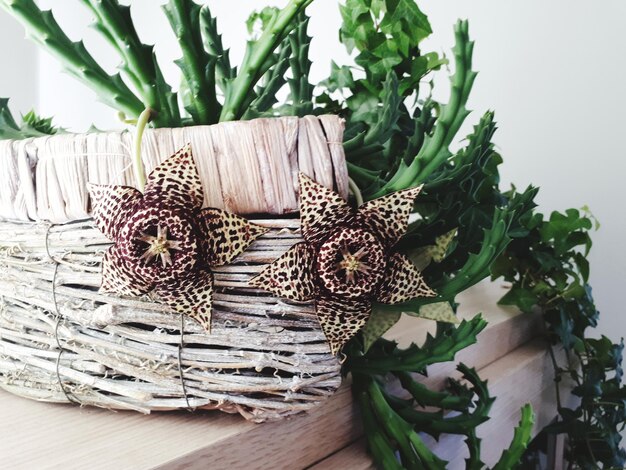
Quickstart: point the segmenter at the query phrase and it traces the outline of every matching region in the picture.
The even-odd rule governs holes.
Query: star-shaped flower
[[[210,333],[213,279],[210,268],[229,263],[267,230],[240,217],[222,210],[213,208],[202,209],[204,196],[201,181],[188,145],[154,169],[148,177],[144,193],[127,186],[90,185],[92,215],[97,226],[114,244],[106,253],[103,260],[101,292],[129,296],[138,296],[155,290],[161,300],[178,312],[186,314],[197,321]]]
[[[417,297],[428,297],[437,295],[426,284],[420,272],[406,256],[394,251],[394,247],[407,230],[409,215],[421,187],[399,191],[364,204],[356,211],[338,195],[300,173],[300,201],[301,229],[304,241],[294,246],[251,281],[252,285],[294,301],[315,301],[317,314],[324,332],[334,354],[364,326],[370,315],[373,301],[393,305]]]

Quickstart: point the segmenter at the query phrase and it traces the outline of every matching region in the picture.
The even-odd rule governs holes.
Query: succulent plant
[[[354,396],[360,407],[370,451],[376,463],[385,468],[445,468],[445,463],[429,450],[418,433],[463,435],[470,452],[467,468],[484,468],[475,427],[487,419],[494,399],[476,372],[462,364],[458,367],[466,382],[451,381],[446,391],[430,390],[414,378],[434,363],[454,360],[455,354],[476,341],[486,322],[479,316],[455,325],[439,322],[437,332],[422,344],[403,349],[380,336],[404,313],[438,319],[454,316],[456,295],[490,275],[512,281],[513,287],[501,301],[528,310],[533,307],[542,309],[552,344],[561,343],[572,360],[569,364],[555,364],[556,387],[564,374],[578,382],[573,392],[582,399],[577,409],[559,408],[556,421],[540,434],[565,433],[569,436],[567,456],[572,468],[623,468],[626,458],[618,431],[624,428],[626,389],[622,384],[621,354],[624,344],[586,338],[586,330],[597,323],[597,313],[588,283],[591,216],[571,209],[545,218],[535,210],[536,187],[521,192],[500,190],[498,166],[502,161],[491,140],[496,128],[493,112],[484,113],[457,153],[449,148],[470,113],[466,105],[477,73],[472,68],[473,47],[466,20],[457,22],[451,59],[450,98],[446,104],[435,101],[429,94],[431,74],[449,62],[437,53],[423,51],[422,41],[432,33],[428,19],[413,0],[346,0],[340,7],[343,20],[339,38],[355,59],[350,65],[331,64],[328,79],[311,84],[307,7],[313,0],[289,0],[282,9],[267,8],[251,16],[250,24],[260,24],[260,34],[249,42],[242,63],[233,67],[210,9],[189,0],[172,0],[163,8],[181,49],[180,69],[183,81],[178,94],[165,82],[152,47],[142,43],[133,24],[129,8],[114,0],[80,0],[93,14],[96,28],[120,56],[120,72],[110,76],[80,42],[71,41],[49,11],[41,11],[33,0],[0,0],[0,5],[25,26],[28,36],[59,59],[69,73],[95,91],[102,101],[124,114],[128,121],[151,122],[152,127],[176,127],[258,117],[334,113],[346,118],[344,143],[354,200],[358,203],[422,185],[412,210],[417,216],[394,248],[422,266],[425,281],[438,295],[410,299],[397,305],[374,304],[367,326],[345,346],[345,372],[352,374]],[[511,445],[493,469],[511,469],[532,461],[528,447],[533,419],[531,409],[525,406]],[[50,122],[28,114],[18,125],[3,99],[0,103],[0,138],[29,137],[56,132]],[[405,394],[400,396],[384,385],[386,377],[393,376]],[[416,405],[434,407],[436,411],[416,410]],[[457,411],[457,418],[442,413],[445,409]]]

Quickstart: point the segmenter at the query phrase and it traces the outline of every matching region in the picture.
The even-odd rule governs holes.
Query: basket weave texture
[[[300,170],[346,197],[347,193],[347,171],[341,143],[344,123],[335,116],[264,119],[188,128],[150,130],[143,136],[142,155],[147,172],[189,142],[205,189],[205,205],[251,216],[256,223],[272,228],[231,264],[214,270],[215,280],[212,331],[209,336],[193,319],[173,313],[149,294],[141,298],[123,298],[98,293],[102,256],[111,243],[90,220],[87,183],[133,185],[130,151],[132,136],[129,132],[59,136],[21,141],[0,141],[0,387],[19,395],[43,401],[66,402],[145,412],[191,408],[237,412],[254,421],[275,419],[310,409],[332,394],[341,383],[340,364],[331,354],[311,303],[291,303],[248,286],[249,280],[301,239],[297,214],[297,175]]]

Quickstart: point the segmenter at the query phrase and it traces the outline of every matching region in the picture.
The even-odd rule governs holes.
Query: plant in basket
[[[618,433],[625,423],[621,362],[622,345],[585,336],[598,317],[588,283],[591,216],[572,209],[546,218],[535,209],[536,188],[503,190],[499,184],[500,156],[491,141],[496,129],[494,112],[484,112],[457,152],[450,150],[470,112],[466,107],[476,75],[468,23],[460,20],[454,28],[455,45],[449,57],[424,50],[423,41],[433,33],[427,17],[413,0],[347,0],[339,5],[343,22],[338,35],[355,62],[345,66],[331,62],[329,77],[319,83],[311,83],[307,8],[314,0],[291,0],[252,14],[248,26],[259,31],[249,42],[241,64],[233,65],[210,7],[190,0],[171,0],[162,7],[180,48],[180,86],[166,83],[153,47],[141,42],[128,6],[113,0],[77,0],[93,14],[95,28],[120,58],[119,71],[111,76],[81,42],[71,41],[50,11],[41,10],[33,0],[0,0],[0,5],[25,27],[28,36],[61,62],[67,72],[96,92],[99,99],[117,111],[129,130],[121,132],[71,134],[32,112],[16,121],[5,99],[0,100],[0,182],[5,188],[0,195],[0,387],[31,398],[145,412],[178,409],[222,409],[259,422],[307,411],[334,393],[344,377],[349,377],[371,456],[379,467],[443,469],[449,463],[430,445],[443,434],[460,436],[466,450],[465,467],[503,469],[538,466],[544,437],[566,434],[566,458],[572,468],[620,468],[626,461]],[[488,322],[480,315],[459,319],[457,296],[488,277],[511,283],[500,303],[543,314],[558,394],[569,377],[576,405],[560,401],[551,422],[535,431],[532,406],[524,405],[510,444],[496,460],[482,457],[478,426],[489,420],[495,398],[479,371],[461,362],[444,387],[425,383],[428,368],[450,361],[479,339]],[[400,321],[410,326],[418,316],[437,323],[425,339],[403,347],[384,335]],[[434,71],[451,69],[449,102],[437,102],[429,92]]]

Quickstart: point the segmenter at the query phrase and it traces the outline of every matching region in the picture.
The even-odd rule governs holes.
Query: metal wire
[[[62,318],[60,311],[58,307],[56,288],[59,263],[50,253],[49,244],[49,233],[54,224],[48,224],[45,236],[45,247],[48,258],[55,264],[52,282],[52,291],[55,319],[54,337],[59,352],[56,361],[55,371],[59,385],[68,402],[82,405],[82,403],[70,392],[66,389],[60,373],[60,366],[62,354],[65,350],[60,341],[59,334],[59,328]]]

